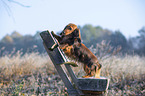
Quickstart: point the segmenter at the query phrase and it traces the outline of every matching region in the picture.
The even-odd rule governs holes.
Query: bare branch
[[[19,5],[23,7],[31,7],[29,6],[23,5],[22,3],[12,0],[8,0],[8,1]]]
[[[23,5],[23,4],[14,0],[0,0],[4,6],[4,7],[6,10],[8,14],[8,15],[12,17],[14,22],[15,22],[14,18],[12,14],[11,8],[9,6],[10,1],[11,2],[21,6],[24,7],[29,8],[30,6]]]
[[[9,15],[13,13],[12,12],[10,8],[4,0],[1,0],[4,5],[5,8],[9,16],[11,16]]]

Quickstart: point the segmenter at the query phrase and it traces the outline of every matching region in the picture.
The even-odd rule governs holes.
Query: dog
[[[86,75],[82,77],[87,78],[94,76],[96,77],[94,78],[100,78],[100,73],[102,65],[99,63],[97,57],[84,45],[81,41],[81,37],[79,27],[78,29],[77,25],[71,23],[67,25],[60,34],[60,36],[56,35],[53,31],[52,34],[57,40],[58,42],[58,44],[54,44],[50,49],[51,51],[57,47],[59,46],[60,49],[62,49],[66,56],[73,60],[74,60],[83,64],[84,71],[86,72]],[[77,66],[77,64],[74,64],[72,65]]]

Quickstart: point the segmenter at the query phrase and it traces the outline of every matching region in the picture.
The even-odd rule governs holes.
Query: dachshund
[[[59,46],[60,49],[62,49],[66,56],[73,60],[74,60],[83,64],[84,71],[86,72],[86,75],[82,77],[87,78],[94,76],[96,77],[94,78],[100,78],[100,76],[101,66],[102,66],[98,61],[97,57],[81,42],[81,37],[79,27],[78,29],[77,25],[71,23],[69,24],[68,24],[60,34],[60,36],[56,35],[53,31],[52,34],[57,40],[58,42],[58,44],[54,44],[51,48],[48,49],[52,50]],[[78,66],[76,65],[78,64],[74,65],[74,66]]]

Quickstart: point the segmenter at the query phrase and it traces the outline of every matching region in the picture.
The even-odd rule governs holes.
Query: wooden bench
[[[56,43],[57,43],[56,39],[53,37],[49,31],[44,31],[40,33],[40,35],[43,41],[43,44],[47,52],[55,67],[64,84],[67,89],[68,94],[70,95],[68,96],[89,96],[104,95],[106,91],[108,88],[109,83],[109,79],[102,77],[100,78],[102,79],[92,78],[77,78],[73,71],[74,70],[72,70],[70,65],[65,64],[63,65],[67,68],[66,69],[65,71],[62,67],[61,64],[64,64],[62,63],[67,62],[67,60],[64,54],[63,53],[58,47],[52,51],[49,50],[49,48]],[[70,76],[71,77],[71,81],[70,81],[68,77]],[[68,72],[68,74],[66,74],[66,70]],[[70,82],[72,81],[72,83]]]

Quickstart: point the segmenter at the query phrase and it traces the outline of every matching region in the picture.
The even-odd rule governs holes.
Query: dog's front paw
[[[49,48],[47,48],[51,51],[53,51],[55,49]]]

